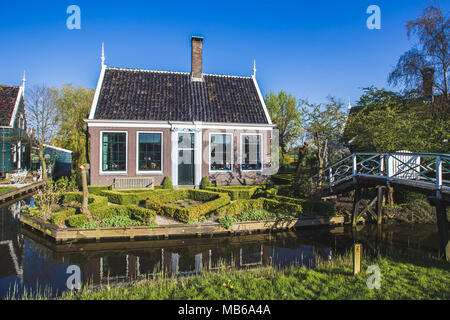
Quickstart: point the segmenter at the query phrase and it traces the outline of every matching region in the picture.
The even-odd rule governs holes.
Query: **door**
[[[194,133],[179,133],[178,136],[178,185],[194,185]]]

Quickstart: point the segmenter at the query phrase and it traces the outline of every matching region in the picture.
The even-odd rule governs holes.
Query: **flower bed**
[[[154,210],[159,214],[168,216],[182,222],[192,222],[207,214],[212,212],[230,203],[230,198],[227,194],[201,190],[186,189],[173,192],[166,193],[150,194],[146,202],[146,207]],[[202,204],[188,208],[184,208],[170,203],[185,199],[189,199],[203,202]]]

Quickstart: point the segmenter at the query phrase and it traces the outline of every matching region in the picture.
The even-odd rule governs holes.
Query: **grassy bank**
[[[409,259],[382,257],[371,259],[365,258],[362,267],[362,273],[355,277],[351,275],[352,269],[351,256],[348,254],[332,262],[319,262],[316,269],[310,270],[303,268],[292,268],[285,270],[277,270],[273,268],[244,271],[225,270],[219,273],[205,272],[201,276],[181,279],[162,279],[140,282],[132,286],[110,288],[106,285],[99,291],[83,290],[76,295],[66,294],[62,299],[198,299],[202,300],[213,299],[265,299],[269,300],[276,299],[378,299],[450,299],[450,273],[449,264],[442,261]],[[365,272],[369,265],[377,265],[381,272],[381,288],[372,290],[368,289],[366,282],[370,275]]]

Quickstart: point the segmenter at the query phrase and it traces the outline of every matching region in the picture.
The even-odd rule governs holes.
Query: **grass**
[[[0,194],[1,194],[11,191],[16,190],[16,188],[14,187],[0,187]]]
[[[65,293],[61,299],[78,300],[136,299],[214,300],[220,299],[231,300],[240,300],[244,299],[257,300],[314,300],[318,299],[335,300],[349,299],[366,300],[377,299],[388,300],[433,299],[450,299],[450,289],[449,264],[443,261],[393,257],[381,257],[371,258],[363,257],[362,272],[357,276],[352,276],[352,261],[350,252],[332,261],[318,261],[315,269],[292,267],[281,271],[271,267],[265,269],[241,270],[223,269],[219,272],[213,272],[207,271],[195,277],[177,279],[173,278],[161,277],[154,280],[145,280],[132,285],[111,287],[105,284],[100,290],[95,291],[84,289],[77,293]],[[381,272],[381,288],[371,290],[367,287],[366,283],[370,275],[365,272],[369,265],[377,265]]]

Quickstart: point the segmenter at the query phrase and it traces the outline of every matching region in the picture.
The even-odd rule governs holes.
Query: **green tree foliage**
[[[73,151],[72,155],[73,167],[76,168],[77,180],[80,184],[81,180],[78,169],[81,165],[89,162],[89,146],[87,126],[84,120],[88,118],[94,94],[94,89],[86,89],[80,86],[76,87],[71,84],[67,84],[59,89],[55,89],[56,94],[55,103],[57,114],[58,130],[54,142],[55,145]]]
[[[343,103],[332,97],[329,97],[327,104],[312,104],[306,101],[301,102],[303,106],[302,110],[305,120],[305,126],[307,134],[315,150],[317,156],[319,169],[319,181],[321,181],[326,157],[327,159],[329,148],[329,143],[332,141],[336,141],[340,140],[340,136],[346,119],[345,113],[342,111]]]
[[[296,143],[298,138],[302,135],[301,118],[301,114],[298,108],[296,99],[282,90],[278,94],[272,93],[266,94],[265,99],[264,100],[273,123],[276,124],[279,131],[279,144],[283,155],[286,154],[289,147]]]
[[[382,152],[405,150],[419,152],[449,152],[448,142],[444,141],[450,139],[450,122],[443,117],[433,118],[428,112],[430,107],[420,99],[412,99],[407,96],[402,96],[397,93],[371,87],[364,89],[364,93],[358,103],[363,105],[359,111],[351,114],[348,119],[343,137],[344,141],[351,141],[357,151]]]

